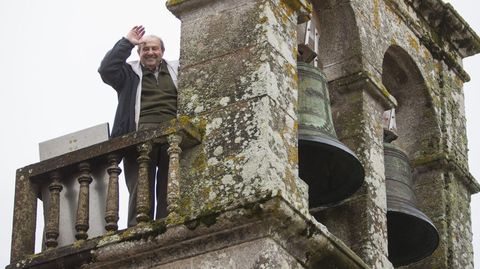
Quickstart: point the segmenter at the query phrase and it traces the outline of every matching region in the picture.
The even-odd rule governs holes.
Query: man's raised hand
[[[132,44],[137,45],[141,43],[141,39],[145,33],[145,28],[141,25],[139,26],[134,26],[127,34],[125,38],[129,40]]]

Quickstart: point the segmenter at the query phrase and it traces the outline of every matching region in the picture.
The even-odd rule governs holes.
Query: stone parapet
[[[314,220],[298,212],[282,199],[276,198],[270,200],[247,205],[243,208],[213,214],[178,225],[168,226],[163,222],[144,223],[117,233],[81,242],[75,245],[46,252],[38,256],[33,256],[6,267],[7,269],[18,268],[95,268],[177,268],[181,267],[228,268],[339,268],[364,269],[370,268],[339,240],[327,231],[325,227]]]
[[[113,226],[113,233],[116,229],[118,218],[118,185],[117,181],[120,170],[118,166],[122,156],[129,154],[136,154],[137,145],[152,144],[166,144],[168,136],[183,137],[182,148],[190,147],[199,143],[200,135],[194,126],[190,124],[186,116],[179,119],[164,123],[157,129],[151,129],[135,132],[56,157],[18,169],[16,177],[15,197],[12,238],[11,257],[12,266],[24,267],[25,261],[34,257],[37,208],[38,198],[43,200],[45,216],[45,247],[38,247],[45,250],[40,256],[47,255],[53,251],[62,251],[62,246],[76,244],[89,238],[88,233],[98,236],[107,233],[101,223],[104,218],[109,220],[108,228]],[[104,183],[93,187],[90,192],[89,184],[92,180]],[[95,216],[96,230],[92,231],[90,216]],[[89,192],[104,199],[89,199]],[[81,185],[80,190],[75,191],[75,185]],[[171,172],[179,167],[171,167],[168,172]],[[77,214],[70,208],[78,208]],[[72,235],[76,229],[77,239]],[[106,197],[107,187],[109,192],[106,202]],[[95,206],[90,207],[90,203],[95,202]],[[79,259],[84,254],[78,253]],[[105,176],[107,182],[103,182]]]

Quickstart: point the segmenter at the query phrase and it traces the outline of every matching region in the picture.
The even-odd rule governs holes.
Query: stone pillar
[[[14,211],[12,229],[12,237],[10,263],[26,255],[34,254],[35,248],[35,237],[36,217],[38,185],[32,183],[30,179],[28,171],[24,171],[23,169],[19,169],[16,171],[15,194]]]
[[[332,111],[338,138],[351,149],[355,152],[365,169],[365,181],[362,187],[351,197],[316,214],[319,221],[325,224],[332,233],[341,239],[367,263],[373,268],[393,268],[388,258],[387,229],[386,215],[387,211],[384,166],[382,114],[385,109],[393,103],[389,99],[382,95],[381,86],[366,74],[359,73],[348,77],[341,78],[330,83],[329,87],[332,100]]]
[[[439,246],[431,256],[415,264],[405,267],[410,269],[429,268],[457,268],[474,269],[474,260],[472,238],[471,210],[470,205],[472,195],[480,191],[480,186],[469,172],[467,156],[467,146],[462,86],[460,78],[452,71],[445,67],[442,72],[437,74],[443,96],[441,102],[433,102],[435,110],[439,112],[438,118],[441,129],[441,142],[438,150],[423,151],[416,155],[413,161],[414,168],[415,189],[419,203],[419,207],[431,218],[438,230],[440,239]],[[421,129],[418,133],[427,133],[427,129]]]
[[[182,21],[181,50],[178,99],[179,114],[188,116],[204,130],[202,145],[184,153],[181,158],[181,193],[178,222],[190,218],[209,215],[279,196],[305,215],[308,211],[306,184],[298,178],[297,127],[296,108],[297,104],[296,33],[298,17],[308,15],[309,4],[304,0],[196,0],[174,1],[167,1],[168,8]]]

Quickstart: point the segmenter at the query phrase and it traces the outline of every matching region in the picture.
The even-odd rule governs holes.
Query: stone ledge
[[[259,240],[267,239],[277,245],[286,253],[305,268],[318,268],[319,263],[324,268],[369,268],[356,254],[335,237],[322,225],[314,220],[312,216],[306,216],[301,214],[280,198],[273,198],[265,202],[246,205],[245,207],[211,215],[188,221],[181,225],[166,226],[162,221],[152,222],[127,229],[118,233],[87,240],[77,244],[44,252],[13,263],[6,269],[20,268],[128,268],[132,265],[139,266],[143,268],[163,268],[172,262],[187,261],[193,257],[202,258],[210,253],[246,243],[253,244]]]
[[[310,216],[304,216],[288,205],[283,199],[275,198],[262,203],[251,204],[244,207],[188,221],[183,225],[168,227],[165,233],[149,236],[147,240],[127,241],[122,241],[105,245],[93,251],[95,263],[85,268],[118,267],[141,263],[147,259],[152,266],[158,266],[223,249],[264,238],[272,239],[304,266],[308,268],[317,268],[315,264],[322,263],[329,264],[333,267],[321,267],[325,268],[369,268],[366,264],[338,239],[329,233],[325,227],[317,222]],[[117,257],[127,257],[122,261]]]
[[[461,179],[463,184],[467,187],[471,194],[474,194],[480,192],[480,185],[473,176],[463,164],[449,154],[439,152],[441,153],[436,153],[422,156],[415,158],[412,162],[413,167],[421,172],[433,169],[440,169],[450,171],[456,174]]]
[[[329,88],[332,92],[332,90],[348,91],[357,90],[365,90],[375,98],[380,101],[385,108],[393,108],[397,106],[397,101],[394,96],[390,94],[384,85],[374,77],[375,76],[367,71],[361,71],[334,80],[329,82]]]

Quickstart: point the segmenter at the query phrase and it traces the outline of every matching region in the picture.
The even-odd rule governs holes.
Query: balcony
[[[98,244],[104,234],[113,235],[123,232],[118,231],[119,207],[119,177],[121,170],[118,165],[125,154],[137,154],[139,180],[137,204],[137,215],[138,227],[149,222],[150,200],[148,178],[149,153],[154,145],[168,144],[169,163],[167,196],[169,216],[167,218],[175,219],[180,194],[179,189],[180,170],[179,157],[182,150],[200,144],[200,134],[185,117],[162,124],[158,129],[152,129],[135,132],[88,147],[18,169],[16,175],[14,214],[12,237],[11,264],[6,268],[75,268],[81,265],[77,261],[87,260],[91,249]],[[38,199],[42,199],[44,206],[45,226],[41,253],[34,255],[37,208]],[[69,225],[74,232],[69,232]]]

